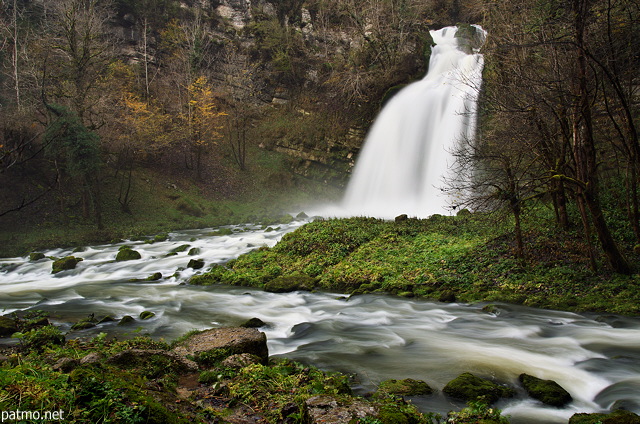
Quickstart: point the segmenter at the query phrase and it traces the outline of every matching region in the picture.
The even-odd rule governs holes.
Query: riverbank
[[[525,233],[526,258],[517,258],[515,242],[508,220],[497,221],[494,216],[463,213],[452,217],[437,215],[425,220],[407,219],[394,222],[368,218],[331,219],[312,222],[287,235],[273,248],[258,249],[222,266],[215,266],[208,272],[192,278],[189,283],[199,285],[226,284],[262,287],[269,291],[306,290],[337,291],[351,295],[385,292],[407,297],[419,297],[446,302],[503,302],[535,307],[585,312],[601,312],[640,316],[640,274],[620,275],[607,270],[601,257],[598,271],[590,270],[586,253],[587,245],[577,231],[560,232],[547,222],[534,222],[548,220],[542,215],[532,219]],[[640,257],[630,245],[625,248],[635,264],[640,263]]]

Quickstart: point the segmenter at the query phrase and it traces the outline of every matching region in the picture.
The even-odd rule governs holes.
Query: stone
[[[205,263],[203,259],[191,259],[188,263],[187,267],[195,270],[196,269],[201,269],[204,267]]]
[[[515,396],[515,391],[508,387],[497,384],[490,380],[478,377],[470,373],[466,372],[449,382],[442,390],[445,394],[451,397],[469,402],[472,401],[482,400],[490,404],[494,403],[501,398],[507,398]]]
[[[519,376],[519,380],[529,395],[533,398],[538,400],[547,405],[558,407],[562,407],[572,401],[572,398],[570,394],[556,382],[552,380],[544,380],[524,373]]]
[[[124,246],[119,249],[119,251],[116,256],[116,261],[121,262],[119,261],[123,261],[136,260],[141,259],[141,254],[127,246]]]
[[[283,293],[301,290],[310,291],[314,288],[316,281],[314,278],[301,274],[294,275],[277,277],[264,285],[264,290],[268,292],[277,293]]]
[[[147,320],[152,318],[156,315],[154,312],[148,311],[144,311],[140,313],[139,317],[143,320]]]
[[[445,303],[452,303],[456,302],[456,296],[454,292],[452,291],[443,291],[438,299],[438,301]]]
[[[13,334],[18,331],[17,325],[14,319],[12,319],[6,316],[0,316],[0,337],[9,337]]]
[[[97,352],[93,352],[86,355],[82,358],[80,360],[80,364],[83,365],[87,365],[97,363],[101,361],[102,359],[102,355]]]
[[[125,325],[135,321],[136,320],[132,317],[128,315],[122,317],[117,325]]]
[[[329,395],[318,395],[310,398],[306,400],[304,406],[306,410],[306,414],[309,418],[309,423],[314,424],[326,423],[337,424],[347,424],[355,422],[360,422],[366,418],[374,419],[378,416],[379,410],[373,405],[362,400],[343,401]]]
[[[62,271],[67,270],[75,269],[77,264],[83,260],[83,258],[79,258],[72,256],[67,256],[67,257],[54,261],[52,265],[52,275]]]
[[[82,330],[91,328],[96,326],[96,322],[86,321],[81,321],[72,325],[71,330],[74,331]]]
[[[398,380],[392,379],[383,381],[379,386],[378,390],[386,393],[403,396],[410,396],[429,395],[433,393],[434,391],[427,383],[421,380],[416,380],[411,378],[407,378],[402,380]]]
[[[45,257],[44,253],[38,252],[33,252],[29,254],[29,259],[31,262],[35,262],[37,261],[45,258]]]
[[[177,345],[173,350],[178,354],[184,357],[192,357],[197,362],[206,366],[211,365],[234,354],[247,353],[258,356],[264,365],[268,360],[268,351],[266,335],[256,329],[252,328],[230,327],[232,328],[219,328],[206,330],[191,336]]]
[[[262,327],[266,325],[261,319],[255,317],[248,320],[243,324],[242,323],[241,327],[248,328],[258,328]]]
[[[158,272],[152,274],[145,280],[150,281],[158,281],[162,279],[163,277],[162,273]]]
[[[573,415],[569,420],[569,424],[640,424],[640,416],[634,413],[624,410],[617,410],[607,414],[601,413],[578,413]]]
[[[395,221],[396,223],[399,222],[407,221],[408,219],[408,215],[406,214],[402,214],[395,217]]]

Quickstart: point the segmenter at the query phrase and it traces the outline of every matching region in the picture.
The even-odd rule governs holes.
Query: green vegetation
[[[265,287],[287,279],[294,281],[304,279],[306,286],[292,285],[291,289],[338,291],[354,295],[377,292],[447,301],[475,302],[482,301],[499,301],[537,307],[582,311],[599,311],[632,315],[640,314],[640,275],[614,274],[601,265],[601,272],[591,271],[584,255],[585,243],[578,231],[552,231],[544,210],[531,213],[525,235],[527,256],[524,260],[518,257],[512,231],[508,220],[497,222],[490,216],[479,214],[461,214],[455,217],[435,216],[425,220],[409,219],[398,223],[368,218],[336,219],[312,222],[287,235],[273,248],[260,248],[222,266],[215,266],[207,273],[193,277],[189,283],[203,285],[219,283]],[[629,255],[634,255],[628,245]]]

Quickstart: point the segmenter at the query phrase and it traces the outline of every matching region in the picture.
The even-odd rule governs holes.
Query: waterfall
[[[455,199],[444,195],[441,189],[453,163],[453,152],[460,140],[473,138],[475,131],[476,104],[482,79],[483,57],[478,52],[486,37],[486,32],[477,26],[449,27],[431,32],[435,45],[432,49],[428,72],[424,78],[407,86],[395,95],[384,107],[371,128],[357,161],[342,204],[345,213],[352,216],[359,215],[389,218],[402,214],[420,217],[426,217],[436,213],[447,214],[455,204]]]

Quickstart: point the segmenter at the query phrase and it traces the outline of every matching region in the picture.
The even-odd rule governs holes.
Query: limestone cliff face
[[[198,54],[204,57],[202,69],[197,69],[215,82],[220,103],[243,119],[251,143],[291,155],[292,168],[298,173],[339,185],[345,181],[368,127],[379,109],[382,99],[390,89],[417,79],[424,74],[431,43],[427,30],[436,25],[427,2],[410,1],[406,10],[365,0],[357,5],[343,0],[182,0],[175,12],[182,28],[193,28],[198,25]],[[121,41],[121,53],[131,62],[162,69],[163,28],[144,28],[145,22],[133,12],[119,14],[114,21],[113,32]]]

